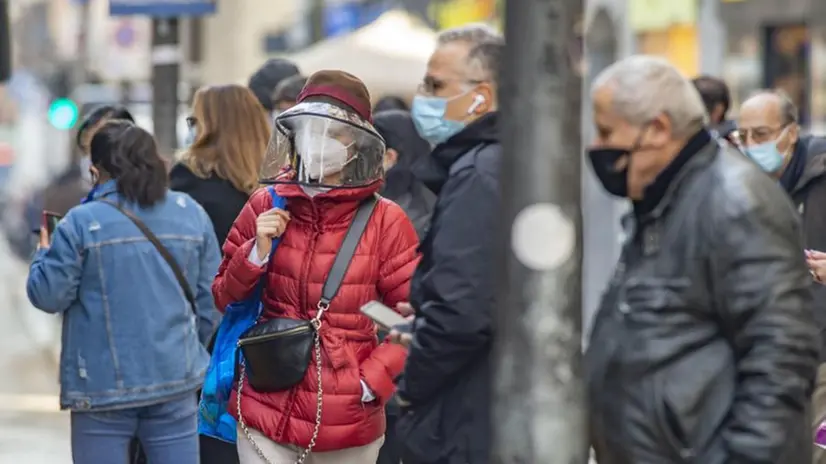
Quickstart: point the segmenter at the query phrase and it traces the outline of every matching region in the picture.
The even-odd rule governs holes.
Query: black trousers
[[[201,435],[199,436],[200,444],[200,464],[239,464],[239,460],[237,452],[237,448],[235,444],[228,443],[214,438]],[[244,439],[240,435],[238,439]]]

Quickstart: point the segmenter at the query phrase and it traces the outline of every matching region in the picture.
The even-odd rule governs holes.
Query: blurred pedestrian
[[[425,187],[423,183],[416,178],[413,169],[417,162],[428,156],[431,150],[430,144],[418,135],[410,113],[400,110],[391,110],[376,114],[374,124],[379,133],[385,138],[387,149],[384,156],[385,183],[382,195],[400,205],[414,224],[420,239],[424,237],[429,225],[436,198],[435,194]]]
[[[170,173],[170,189],[188,194],[204,207],[212,222],[219,244],[223,244],[232,224],[251,194],[259,187],[259,174],[270,135],[270,121],[261,113],[256,110],[258,103],[250,90],[238,85],[203,87],[196,92],[193,102],[192,113],[187,120],[193,143],[183,151]]]
[[[809,277],[803,257],[799,222],[782,189],[739,152],[714,140],[704,126],[706,109],[693,86],[668,60],[647,56],[632,56],[610,66],[597,77],[591,91],[597,137],[587,153],[594,171],[607,193],[632,200],[633,209],[625,221],[628,239],[597,313],[584,361],[589,409],[590,438],[599,464],[756,463],[808,463],[811,459],[811,437],[807,414],[817,366],[818,347]]]
[[[124,107],[117,105],[101,105],[94,108],[87,114],[83,118],[78,126],[75,139],[76,147],[80,150],[81,155],[79,166],[80,177],[90,186],[94,187],[90,172],[91,162],[89,154],[90,152],[90,144],[93,137],[103,124],[113,120],[120,120],[127,121],[134,124],[135,120],[132,114]],[[77,203],[72,203],[65,208],[51,210],[62,214]],[[94,195],[93,189],[86,194],[86,200],[90,200]],[[72,199],[63,194],[64,201]]]
[[[89,156],[91,140],[97,131],[107,122],[113,120],[122,120],[135,123],[134,117],[125,107],[118,105],[110,105],[108,104],[95,107],[85,115],[77,128],[75,140],[77,147],[85,156]]]
[[[275,116],[295,106],[297,100],[307,81],[307,77],[297,74],[281,81],[276,87],[273,95],[274,109],[274,116]]]
[[[740,132],[747,155],[779,182],[790,196],[802,218],[804,246],[807,250],[813,250],[808,257],[814,276],[818,278],[823,262],[823,253],[826,249],[826,138],[802,134],[798,121],[798,110],[790,98],[780,91],[766,90],[757,93],[743,103],[739,113]],[[826,339],[821,335],[821,364],[813,400],[813,427],[815,431],[826,422]],[[826,329],[826,289],[817,278],[813,288],[815,299],[815,314],[822,335]],[[814,447],[814,463],[826,464],[826,450],[820,447]]]
[[[739,146],[739,140],[737,136],[737,125],[735,121],[727,118],[731,103],[730,91],[724,80],[715,77],[702,75],[693,79],[692,82],[697,91],[699,92],[709,117],[709,127],[714,135],[731,143],[735,146]]]
[[[393,379],[402,371],[406,349],[391,343],[378,343],[375,324],[358,310],[372,299],[392,307],[407,299],[410,278],[417,261],[417,236],[412,224],[397,204],[374,196],[381,186],[384,142],[372,125],[369,93],[359,78],[340,71],[319,71],[310,77],[294,108],[278,115],[261,177],[264,183],[274,183],[274,195],[286,200],[286,210],[274,208],[269,188],[255,192],[237,219],[224,246],[224,260],[212,288],[219,308],[248,299],[263,276],[263,313],[253,330],[281,332],[285,327],[299,327],[312,319],[319,327],[321,357],[307,351],[312,344],[280,348],[280,353],[307,353],[308,360],[297,354],[282,364],[242,367],[237,389],[229,400],[230,412],[239,419],[238,452],[242,464],[295,462],[297,457],[311,451],[305,463],[365,464],[375,462],[385,434],[384,406],[394,391]],[[366,207],[375,207],[347,269],[330,270],[357,212]],[[254,388],[256,375],[274,379],[294,378],[297,383]],[[278,335],[261,336],[261,343],[278,343]],[[331,296],[324,289],[340,283],[340,289]],[[281,242],[270,257],[276,237]]]
[[[251,76],[248,82],[248,87],[255,95],[267,114],[271,117],[276,109],[273,100],[273,93],[280,82],[290,77],[300,74],[300,71],[294,63],[288,60],[280,58],[274,58],[269,60]]]
[[[195,391],[201,384],[208,359],[204,345],[214,328],[217,317],[209,287],[221,257],[209,217],[188,195],[167,191],[167,172],[151,135],[127,121],[109,121],[99,128],[89,144],[93,176],[98,187],[92,200],[70,210],[51,235],[43,228],[40,246],[31,266],[27,289],[32,304],[45,312],[63,315],[60,407],[71,410],[72,450],[74,463],[105,464],[125,461],[131,439],[137,434],[151,464],[195,464],[199,463]]]
[[[400,97],[392,95],[388,95],[380,98],[376,103],[373,108],[373,112],[377,114],[384,111],[396,110],[409,111],[410,107],[404,99]]]
[[[424,237],[428,229],[436,196],[419,181],[415,177],[412,168],[416,161],[430,154],[430,144],[418,135],[409,112],[395,109],[383,111],[375,115],[374,125],[385,140],[387,149],[384,156],[385,184],[381,195],[399,204],[414,224],[420,240]],[[387,428],[384,444],[381,449],[377,464],[400,464],[402,448],[396,437],[395,426],[401,410],[394,396],[386,405]],[[387,331],[379,330],[379,339],[384,339]]]
[[[403,463],[410,464],[488,463],[491,443],[490,428],[491,357],[495,279],[495,233],[501,222],[499,179],[502,154],[500,141],[497,87],[505,44],[500,34],[486,25],[474,24],[442,32],[428,64],[423,83],[413,101],[411,114],[419,135],[435,146],[425,167],[417,172],[426,185],[438,195],[429,232],[421,245],[422,260],[412,280],[410,302],[416,311],[412,339],[403,340],[410,348],[397,396],[403,412],[395,431],[404,448]]]

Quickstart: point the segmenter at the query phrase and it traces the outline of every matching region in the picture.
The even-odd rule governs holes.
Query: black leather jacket
[[[595,321],[585,360],[590,406],[590,438],[600,464],[805,464],[811,462],[812,440],[807,415],[817,365],[818,353],[809,275],[804,260],[800,226],[796,211],[780,187],[738,152],[711,142],[699,150],[678,172],[661,200],[649,214],[627,221],[632,227],[614,277],[605,294]]]

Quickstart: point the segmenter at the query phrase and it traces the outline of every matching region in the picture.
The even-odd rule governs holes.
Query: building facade
[[[763,88],[779,88],[785,91],[799,107],[803,123],[815,132],[822,132],[826,127],[826,2],[819,0],[786,0],[781,2],[769,0],[744,0],[722,4],[720,14],[727,30],[727,39],[722,46],[725,55],[723,73],[732,88],[734,98],[738,103],[756,90]]]

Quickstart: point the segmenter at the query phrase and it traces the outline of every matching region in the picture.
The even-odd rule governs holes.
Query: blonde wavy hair
[[[259,187],[259,174],[270,137],[271,124],[257,99],[248,88],[238,85],[205,86],[196,92],[193,102],[191,121],[197,129],[196,136],[191,146],[181,153],[179,160],[197,176],[205,179],[213,175],[229,181],[237,190],[250,194]]]

